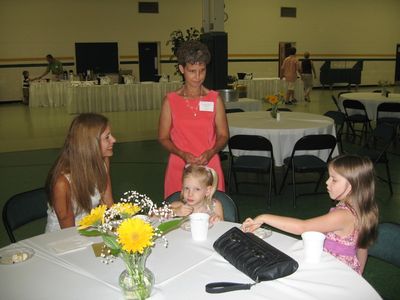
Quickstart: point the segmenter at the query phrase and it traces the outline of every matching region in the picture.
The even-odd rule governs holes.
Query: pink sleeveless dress
[[[218,92],[210,90],[208,94],[197,99],[192,99],[188,100],[174,92],[167,94],[171,113],[172,122],[170,132],[170,137],[172,141],[179,149],[197,156],[214,146],[216,141],[216,127],[215,120]],[[182,185],[182,175],[186,162],[174,154],[170,154],[165,176],[164,189],[164,196],[166,197],[177,191],[181,191]],[[218,190],[225,191],[223,174],[220,160],[218,155],[214,155],[210,160],[207,166],[214,169],[218,175]]]
[[[349,266],[353,269],[358,273],[361,274],[361,270],[359,261],[356,255],[357,253],[357,246],[358,232],[355,228],[350,235],[343,237],[339,236],[332,232],[326,233],[326,238],[324,244],[324,251],[328,252]],[[339,204],[330,210],[345,209],[350,211],[354,216],[355,214],[350,208],[343,204]]]

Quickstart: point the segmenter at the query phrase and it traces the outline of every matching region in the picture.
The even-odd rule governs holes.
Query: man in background
[[[51,72],[51,73],[55,78],[53,79],[58,80],[62,77],[63,71],[62,63],[58,60],[54,58],[51,54],[48,54],[46,57],[48,64],[46,71],[40,76],[37,77],[32,80],[35,80],[40,79],[47,75],[47,74]]]
[[[297,102],[298,101],[294,98],[294,94],[295,86],[298,74],[300,72],[299,63],[296,57],[296,49],[297,48],[293,47],[289,49],[289,56],[285,58],[281,67],[281,69],[282,77],[285,78],[287,85],[287,92],[285,102],[285,104],[292,104]]]

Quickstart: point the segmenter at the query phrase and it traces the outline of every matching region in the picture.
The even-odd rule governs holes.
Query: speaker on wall
[[[211,60],[207,67],[207,72],[204,84],[207,88],[216,90],[220,89],[224,89],[227,87],[228,69],[228,56],[227,37],[227,33],[223,32],[209,32],[202,34],[200,38],[201,42],[208,46],[211,56]]]

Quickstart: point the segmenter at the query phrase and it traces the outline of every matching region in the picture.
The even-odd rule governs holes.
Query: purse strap
[[[258,282],[247,284],[243,283],[225,282],[213,282],[215,283],[211,283],[207,284],[205,288],[207,293],[221,293],[233,291],[238,290],[250,290],[250,288],[254,285],[258,283]]]

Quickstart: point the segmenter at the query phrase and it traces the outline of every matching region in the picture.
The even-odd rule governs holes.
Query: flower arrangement
[[[388,95],[387,87],[390,85],[390,82],[386,80],[380,80],[378,81],[378,85],[379,85],[381,89],[381,93],[382,95],[387,97]]]
[[[271,104],[271,117],[273,118],[277,118],[278,107],[279,105],[280,104],[284,102],[283,94],[279,94],[275,95],[270,95],[265,97],[265,101],[270,104]]]
[[[155,223],[167,219],[173,215],[172,211],[166,203],[160,207],[153,203],[151,199],[145,195],[140,194],[135,191],[129,191],[123,195],[127,197],[121,199],[119,203],[115,203],[109,209],[105,205],[101,205],[91,210],[91,212],[80,221],[78,229],[79,233],[86,236],[101,236],[103,240],[104,244],[101,255],[104,263],[111,263],[118,255],[124,262],[127,268],[120,275],[119,282],[126,299],[145,299],[149,297],[154,283],[154,277],[151,272],[145,268],[145,262],[156,240],[161,237],[164,242],[164,246],[167,246],[167,241],[164,235],[168,231],[178,227],[181,220],[173,220],[169,222],[162,223],[155,228]]]

